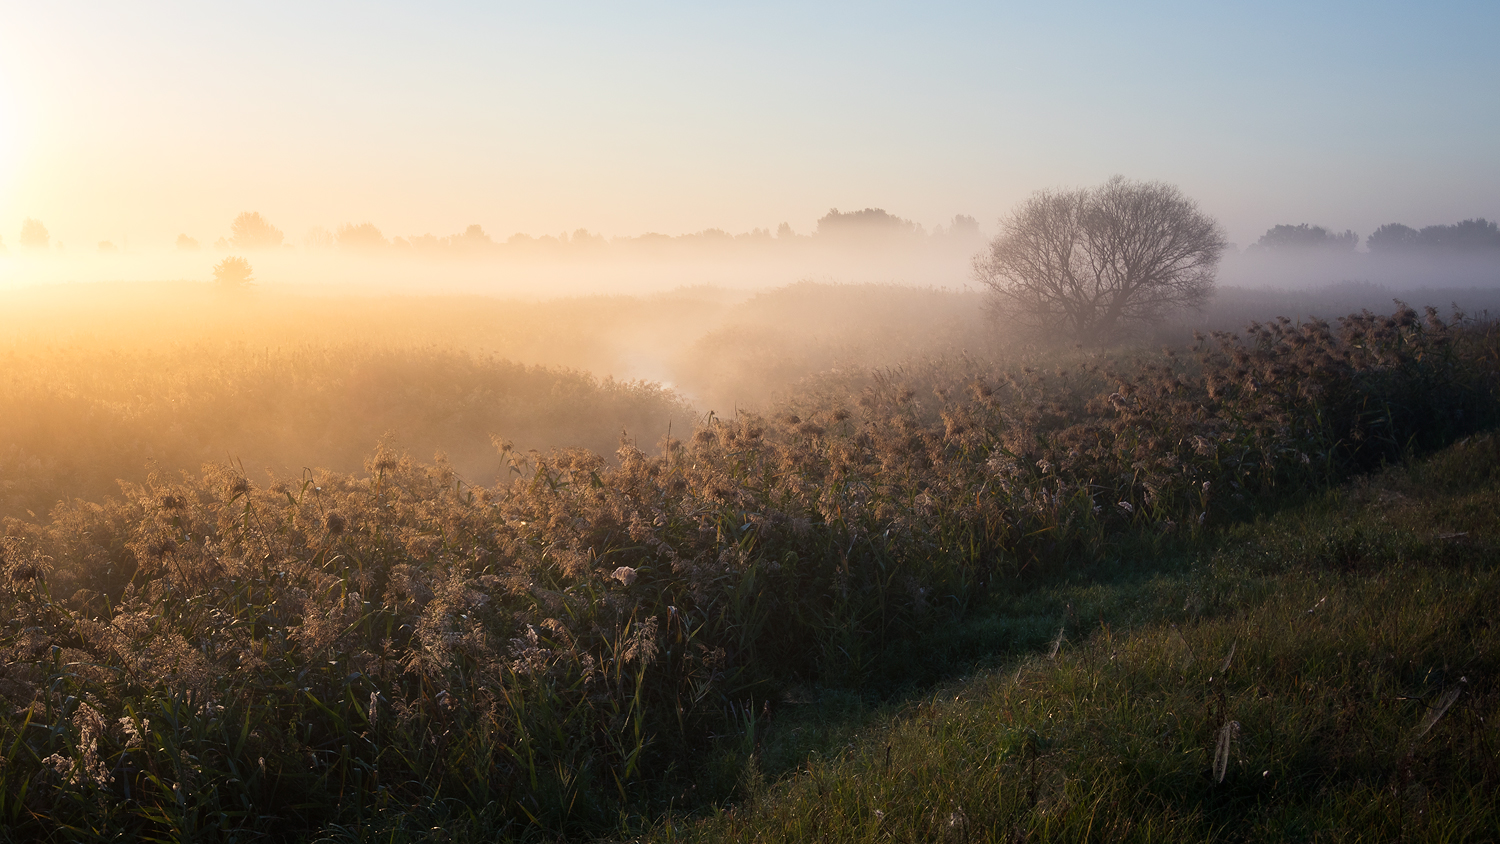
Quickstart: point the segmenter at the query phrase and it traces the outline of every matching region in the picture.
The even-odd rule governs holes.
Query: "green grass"
[[[1013,655],[969,677],[886,706],[809,694],[763,735],[738,801],[707,819],[676,818],[653,829],[648,840],[1012,841],[1031,840],[1231,841],[1493,840],[1500,828],[1496,669],[1500,667],[1500,632],[1491,620],[1500,602],[1500,451],[1493,436],[1467,441],[1413,466],[1383,472],[1251,525],[1235,527],[1162,559],[1137,559],[1049,584],[997,605],[969,625]],[[786,777],[765,774],[800,755],[800,765]],[[1065,633],[1054,657],[1044,631]]]

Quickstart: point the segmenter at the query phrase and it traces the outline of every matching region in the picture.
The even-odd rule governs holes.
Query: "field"
[[[1211,541],[1051,582],[998,602],[945,642],[986,645],[983,670],[879,706],[844,694],[800,702],[762,732],[738,803],[703,821],[660,823],[647,841],[1269,841],[1490,841],[1496,835],[1500,698],[1494,682],[1500,654],[1492,607],[1500,600],[1498,442],[1485,434],[1422,461],[1367,477],[1258,522],[1223,531]]]
[[[972,293],[805,284],[754,295],[695,288],[656,298],[552,302],[222,299],[223,293],[167,286],[131,301],[63,307],[38,299],[11,307],[0,462],[5,507],[0,817],[11,838],[486,840],[511,837],[1018,838],[1259,839],[1290,822],[1309,837],[1472,836],[1494,821],[1493,636],[1479,609],[1493,602],[1493,471],[1500,333],[1489,320],[1408,308],[1331,320],[1262,318],[1246,330],[1104,353],[1047,350],[993,335]]]

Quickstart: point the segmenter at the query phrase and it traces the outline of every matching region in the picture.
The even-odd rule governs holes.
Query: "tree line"
[[[1380,255],[1489,252],[1500,256],[1500,226],[1483,218],[1474,218],[1451,224],[1431,225],[1418,229],[1399,223],[1381,225],[1364,241],[1371,254]],[[1353,252],[1360,242],[1359,236],[1350,230],[1338,233],[1317,225],[1302,224],[1296,225],[1275,225],[1248,249],[1253,252],[1279,252],[1313,250],[1337,252]]]
[[[774,230],[759,227],[737,235],[716,227],[674,236],[657,233],[609,238],[582,228],[553,235],[516,234],[498,241],[476,223],[460,232],[442,237],[432,234],[389,236],[372,222],[346,223],[332,230],[317,225],[308,230],[299,244],[257,210],[242,212],[233,219],[228,234],[212,241],[217,251],[265,251],[299,246],[307,250],[334,250],[352,252],[405,252],[431,255],[542,254],[564,251],[577,254],[616,245],[644,248],[809,243],[836,245],[952,243],[963,244],[980,240],[979,223],[973,216],[959,215],[929,231],[921,225],[876,207],[842,213],[836,207],[820,218],[811,234],[799,234],[786,222]],[[40,221],[28,218],[23,226],[19,243],[27,248],[52,246],[49,232]],[[197,252],[204,246],[199,239],[182,232],[175,240],[177,251]],[[114,244],[100,243],[100,251],[114,251]]]

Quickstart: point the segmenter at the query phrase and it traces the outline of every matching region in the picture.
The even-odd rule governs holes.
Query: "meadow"
[[[720,835],[837,837],[1090,838],[1106,819],[1122,837],[1254,838],[1271,823],[1266,795],[1326,769],[1320,753],[1353,754],[1333,784],[1373,794],[1398,775],[1427,795],[1400,804],[1459,818],[1495,783],[1487,631],[1472,609],[1493,589],[1487,524],[1476,514],[1416,547],[1362,509],[1341,516],[1340,485],[1494,427],[1500,334],[1491,321],[1399,306],[1389,315],[1270,320],[1173,344],[1101,353],[1037,348],[993,337],[971,293],[798,285],[751,296],[696,288],[657,298],[561,302],[326,301],[222,300],[203,290],[212,318],[171,296],[142,299],[137,322],[38,303],[12,310],[3,552],[0,817],[10,838],[419,840]],[[1362,697],[1338,694],[1362,664],[1398,651],[1405,660],[1371,680],[1373,700],[1400,694],[1441,710],[1402,757],[1393,748],[1416,704],[1364,717]],[[1318,729],[1271,741],[1280,700],[1329,716],[1340,705],[1385,756],[1318,743]],[[1465,494],[1491,495],[1493,447],[1476,437],[1429,475]],[[1464,680],[1419,671],[1466,647],[1478,654]],[[953,675],[1003,662],[947,703]],[[1333,659],[1324,652],[1352,626],[1366,641]],[[1357,627],[1367,600],[1401,624]],[[1458,749],[1449,768],[1431,756],[1427,736]],[[1310,601],[1319,628],[1286,625]],[[1438,519],[1415,505],[1402,520]]]

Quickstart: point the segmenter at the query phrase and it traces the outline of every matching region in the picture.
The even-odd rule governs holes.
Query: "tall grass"
[[[497,832],[616,832],[675,807],[712,805],[734,794],[767,707],[801,685],[858,687],[931,629],[1045,574],[1101,566],[1129,540],[1188,536],[1293,494],[1495,421],[1495,334],[1490,324],[1454,325],[1401,308],[1392,316],[1255,327],[1243,337],[1207,337],[1193,350],[1003,368],[967,359],[827,381],[774,414],[715,417],[651,455],[627,443],[610,460],[580,448],[526,456],[500,443],[511,481],[472,487],[443,462],[425,465],[393,449],[377,451],[361,476],[317,470],[265,486],[225,464],[191,475],[156,474],[105,501],[62,503],[45,519],[6,521],[3,696],[14,709],[0,736],[6,755],[7,816],[15,835],[229,838],[250,833],[289,835],[375,824],[400,834],[440,816]],[[1057,659],[1069,659],[1071,634],[1058,639]],[[1036,766],[1045,746],[1022,742]],[[955,806],[951,829],[970,828]]]
[[[1057,582],[1004,608],[1012,617],[1076,618],[1084,629],[1055,653],[1040,652],[916,698],[804,759],[795,775],[773,785],[747,781],[744,799],[706,820],[661,822],[647,840],[1009,841],[1036,840],[1233,841],[1492,840],[1500,815],[1492,795],[1500,784],[1496,631],[1489,619],[1500,590],[1495,553],[1500,544],[1500,444],[1488,435],[1463,444],[1412,470],[1393,471],[1254,525],[1241,525],[1174,565],[1137,563],[1100,583]],[[763,753],[780,740],[773,730]]]
[[[10,375],[0,386],[0,515],[44,514],[59,499],[82,498],[97,501],[117,491],[117,479],[141,482],[149,465],[167,473],[233,460],[254,477],[293,475],[309,465],[357,473],[371,449],[385,439],[426,457],[441,451],[468,479],[487,484],[499,479],[504,468],[490,441],[500,435],[522,450],[572,446],[611,451],[625,430],[654,441],[669,430],[691,425],[696,415],[679,397],[657,384],[601,379],[576,371],[526,366],[488,356],[437,348],[389,348],[368,344],[261,349],[238,344],[181,346],[158,349],[29,348],[0,354],[0,363]]]

